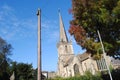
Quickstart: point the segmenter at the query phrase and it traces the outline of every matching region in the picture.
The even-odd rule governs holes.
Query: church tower
[[[59,12],[59,18],[60,30],[60,34],[59,41],[57,45],[58,53],[58,57],[65,56],[73,55],[74,53],[73,52],[73,48],[72,43],[73,42],[69,41],[68,40],[64,26],[62,19],[62,17],[60,13],[60,10]]]
[[[73,50],[72,42],[70,40],[69,42],[65,31],[64,25],[62,19],[62,17],[59,10],[59,20],[60,28],[60,32],[59,41],[57,45],[58,53],[58,74],[62,76],[62,75],[64,72],[63,71],[64,65],[66,61],[66,59],[74,55]]]

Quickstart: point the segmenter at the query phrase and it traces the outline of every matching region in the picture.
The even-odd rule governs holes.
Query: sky
[[[36,14],[39,7],[41,10],[41,28],[42,34],[41,38],[42,48],[42,70],[45,71],[57,71],[57,61],[58,57],[57,46],[56,46],[59,41],[59,22],[58,9],[60,9],[64,24],[67,35],[70,40],[70,35],[68,32],[68,30],[70,25],[69,23],[71,19],[72,21],[72,16],[69,12],[69,8],[70,10],[72,6],[71,4],[71,0],[1,0],[0,3],[0,37],[2,37],[7,43],[11,44],[13,48],[12,50],[12,54],[9,58],[14,61],[25,63],[32,64],[33,66],[33,68],[37,68],[37,16]],[[75,54],[84,52],[84,50],[82,50],[80,46],[78,46],[72,36],[73,41],[73,45],[74,51]]]

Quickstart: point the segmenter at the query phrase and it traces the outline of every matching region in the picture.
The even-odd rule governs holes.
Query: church
[[[77,75],[82,75],[86,72],[84,71],[89,71],[93,74],[97,73],[96,72],[96,71],[100,71],[107,70],[107,65],[106,67],[105,59],[103,58],[100,60],[93,60],[90,54],[86,53],[86,52],[84,53],[75,55],[74,52],[72,42],[71,40],[68,40],[65,29],[60,12],[59,13],[59,17],[60,31],[59,42],[57,43],[58,57],[58,64],[57,75],[61,77],[69,77]],[[110,59],[107,55],[107,62],[110,66]]]

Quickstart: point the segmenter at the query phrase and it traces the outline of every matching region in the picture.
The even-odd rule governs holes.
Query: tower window
[[[68,52],[67,45],[65,45],[65,51]]]

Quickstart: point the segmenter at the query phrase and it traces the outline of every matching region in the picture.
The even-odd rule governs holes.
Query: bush
[[[84,75],[79,76],[81,75],[77,76],[79,75],[76,76],[67,78],[57,77],[53,79],[47,79],[50,80],[102,80],[101,76],[98,72],[96,75],[92,75],[88,70],[87,72],[86,70],[85,75]]]
[[[120,69],[119,68],[117,69],[113,69],[111,72],[113,80],[120,80]],[[110,77],[108,73],[107,72],[105,73],[106,72],[102,73],[102,76],[103,80],[110,80]]]

